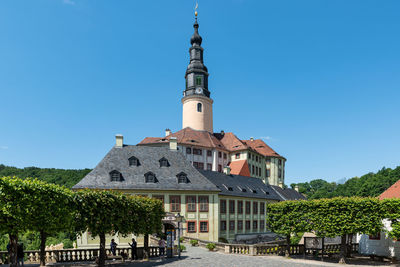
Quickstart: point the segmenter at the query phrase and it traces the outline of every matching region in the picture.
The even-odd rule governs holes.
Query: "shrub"
[[[184,245],[180,245],[180,250],[181,252],[186,250],[186,247]]]
[[[181,243],[184,242],[184,237],[180,237],[179,240]]]
[[[198,244],[198,240],[190,240],[190,244],[193,246],[197,246]]]
[[[216,248],[216,244],[214,243],[208,243],[206,246],[206,248],[210,250],[211,251],[212,251]]]

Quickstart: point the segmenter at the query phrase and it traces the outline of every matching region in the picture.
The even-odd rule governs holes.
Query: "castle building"
[[[185,74],[186,84],[182,100],[182,130],[172,133],[170,129],[166,129],[164,137],[146,137],[137,145],[144,146],[167,146],[171,137],[177,138],[178,142],[178,148],[195,167],[201,170],[208,170],[222,172],[225,166],[229,166],[232,174],[259,178],[265,183],[283,186],[285,175],[285,167],[286,159],[277,153],[262,140],[251,138],[248,140],[241,140],[234,133],[222,131],[218,133],[214,133],[213,128],[213,101],[210,96],[211,94],[208,87],[208,70],[204,63],[204,50],[201,45],[203,40],[198,31],[199,25],[196,18],[194,25],[194,32],[190,40],[191,46],[189,50],[190,60]]]

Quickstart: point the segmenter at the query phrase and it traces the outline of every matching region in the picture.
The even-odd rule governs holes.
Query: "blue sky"
[[[199,0],[199,28],[205,50],[205,63],[210,72],[209,86],[214,102],[214,131],[232,131],[240,138],[262,138],[279,153],[287,158],[286,183],[322,178],[332,181],[360,175],[386,167],[400,166],[400,34],[400,0],[313,0],[253,1],[249,0],[215,1]],[[30,166],[62,168],[93,168],[114,144],[114,134],[124,134],[126,144],[137,144],[144,136],[162,136],[166,127],[175,131],[181,128],[181,97],[184,86],[184,75],[188,62],[189,39],[192,33],[194,1],[62,0],[2,0],[0,13],[0,163],[21,167]]]

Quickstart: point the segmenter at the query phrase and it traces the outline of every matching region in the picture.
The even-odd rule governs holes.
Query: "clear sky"
[[[320,178],[332,181],[360,175],[386,167],[400,166],[400,0],[275,0],[261,1],[244,0],[218,1],[199,0],[199,31],[203,39],[205,63],[209,70],[209,87],[214,103],[214,131],[234,132],[239,138],[262,138],[279,153],[287,158],[286,184]],[[0,8],[0,163],[21,167],[32,166],[62,168],[93,168],[115,143],[114,134],[123,134],[127,144],[136,144],[147,136],[162,136],[166,127],[176,131],[181,129],[181,98],[185,83],[184,75],[189,59],[188,50],[193,29],[195,1],[71,0],[1,0]]]

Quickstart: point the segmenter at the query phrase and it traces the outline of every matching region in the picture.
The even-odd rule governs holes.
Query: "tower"
[[[213,132],[213,122],[212,107],[213,101],[210,97],[210,93],[208,89],[208,72],[207,68],[203,63],[203,53],[204,49],[201,47],[202,39],[198,32],[199,25],[197,21],[197,11],[194,25],[194,33],[190,40],[192,46],[189,48],[190,62],[187,68],[185,76],[186,82],[186,86],[184,91],[182,100],[183,108],[183,115],[182,126],[183,128],[190,127],[193,129],[207,131],[211,133]]]

